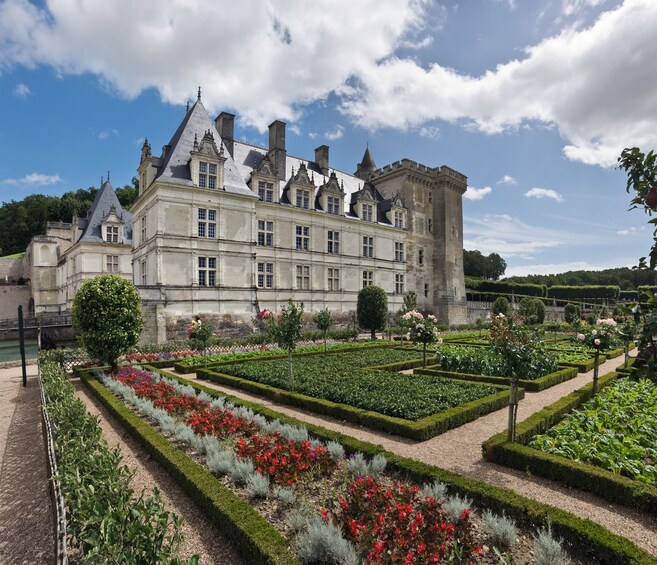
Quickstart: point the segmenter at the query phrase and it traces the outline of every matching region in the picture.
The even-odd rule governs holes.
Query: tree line
[[[36,235],[45,234],[47,222],[54,221],[71,222],[74,215],[81,217],[85,217],[98,191],[97,187],[93,186],[86,189],[66,192],[61,196],[50,196],[38,194],[30,195],[19,201],[4,202],[0,208],[0,256],[10,255],[25,251],[32,237]],[[131,183],[115,189],[119,201],[124,208],[128,207],[136,200],[138,180],[135,176]]]
[[[508,277],[504,281],[520,283],[542,284],[549,287],[558,286],[618,285],[622,290],[635,290],[640,286],[657,284],[657,271],[650,269],[635,269],[624,267],[594,271],[581,270],[577,271],[569,271],[561,274],[518,276]]]

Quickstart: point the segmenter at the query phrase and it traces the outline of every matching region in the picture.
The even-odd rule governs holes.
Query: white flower
[[[436,345],[440,346],[441,345],[443,344],[443,339],[441,338],[436,341]]]
[[[506,317],[503,313],[499,313],[497,316],[497,318],[501,319],[505,319]]]
[[[409,320],[411,316],[410,312],[405,313],[402,317],[405,320]]]
[[[422,324],[416,324],[416,329],[420,329],[424,327],[423,326]]]
[[[411,335],[409,331],[406,335],[406,339],[409,340],[411,339]]]
[[[591,333],[593,336],[597,335],[597,330],[593,329],[591,332]]]
[[[600,343],[600,339],[595,339],[594,342],[595,345],[598,346],[599,346],[601,342]]]
[[[579,333],[578,335],[577,333],[577,338],[581,341],[583,341],[585,339],[585,335],[581,333]]]
[[[435,316],[430,314],[429,316],[428,314],[428,319],[434,322],[436,321],[436,317]]]

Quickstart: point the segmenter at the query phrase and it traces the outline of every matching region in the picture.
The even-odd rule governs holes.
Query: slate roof
[[[223,143],[216,129],[214,123],[199,99],[187,112],[182,122],[168,144],[169,148],[159,168],[157,178],[168,182],[180,184],[186,186],[193,187],[189,165],[195,136],[200,140],[208,130],[212,132],[217,143]],[[249,189],[235,162],[224,145],[224,155],[227,159],[224,165],[224,185],[227,192],[244,194],[255,196],[253,192]]]
[[[123,244],[132,244],[132,235],[131,214],[123,209],[109,180],[103,183],[94,200],[85,218],[79,221],[79,225],[83,232],[78,241],[85,242],[103,242],[101,226],[103,219],[113,212],[123,221]]]

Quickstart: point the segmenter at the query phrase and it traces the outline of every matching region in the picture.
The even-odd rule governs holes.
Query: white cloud
[[[522,58],[502,64],[478,77],[461,74],[456,70],[436,64],[423,67],[412,60],[392,57],[363,69],[353,93],[345,98],[341,109],[359,124],[370,129],[382,127],[408,128],[437,119],[465,125],[489,134],[516,130],[527,123],[554,124],[566,142],[563,151],[569,159],[606,166],[612,166],[623,147],[634,146],[657,146],[657,98],[653,94],[657,89],[657,73],[649,71],[657,58],[657,43],[654,39],[654,31],[657,27],[657,3],[653,0],[626,0],[621,6],[601,14],[592,26],[582,29],[566,27],[560,33],[526,49]]]
[[[288,131],[298,136],[302,136],[302,132],[299,126],[295,124],[293,124],[288,127],[287,126],[287,131]]]
[[[540,199],[547,198],[552,199],[558,202],[563,202],[563,198],[560,194],[555,191],[551,189],[537,188],[533,188],[526,192],[525,191],[525,196],[529,198],[535,198]]]
[[[31,94],[31,92],[28,86],[23,83],[18,83],[15,87],[13,91],[13,95],[19,97],[25,97]]]
[[[491,187],[487,186],[480,189],[473,187],[468,186],[466,191],[463,196],[465,198],[472,201],[480,200],[484,198],[488,194],[492,191]]]
[[[616,231],[617,236],[618,235],[625,236],[634,234],[638,231],[636,227],[630,227],[632,228],[625,229],[621,229]]]
[[[0,181],[0,184],[3,184],[15,186],[21,185],[32,186],[42,186],[55,184],[61,182],[62,180],[58,174],[52,175],[46,175],[39,173],[30,173],[19,179],[8,178]]]
[[[325,132],[324,137],[329,140],[333,141],[337,140],[343,137],[344,131],[344,127],[338,124],[334,130]]]
[[[308,133],[308,135],[309,138],[314,140],[318,138],[318,134],[315,132],[312,132]]]
[[[118,132],[115,128],[110,130],[102,131],[97,134],[97,138],[102,141],[110,137],[111,136],[118,136]]]
[[[428,138],[438,138],[440,135],[440,128],[433,126],[423,126],[419,128],[418,132],[421,137]]]
[[[613,268],[626,267],[631,267],[637,264],[637,259],[624,257],[611,261],[590,263],[585,261],[576,261],[557,263],[532,264],[507,266],[504,277],[535,275],[544,275],[564,273],[569,271],[588,270],[592,270],[596,271]]]
[[[513,177],[505,174],[505,175],[498,180],[496,184],[511,185],[516,185],[518,184],[517,180]]]
[[[592,7],[596,7],[607,1],[605,0],[562,0],[562,13],[567,16],[575,15],[584,9]]]

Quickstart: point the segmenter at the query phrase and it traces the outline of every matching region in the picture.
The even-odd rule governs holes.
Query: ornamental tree
[[[314,320],[318,328],[323,334],[324,343],[325,347],[325,354],[327,350],[327,333],[331,326],[332,322],[332,318],[330,312],[328,308],[324,308],[315,316]]]
[[[359,291],[357,301],[357,317],[359,326],[363,328],[371,331],[371,339],[375,341],[376,337],[375,332],[382,330],[386,327],[388,310],[387,296],[385,290],[378,286],[370,285]]]
[[[600,352],[610,349],[614,344],[617,332],[616,328],[617,323],[613,318],[597,319],[596,327],[587,332],[578,334],[577,339],[582,342],[595,351],[595,361],[593,379],[593,389],[592,394],[596,395],[598,387],[599,363]]]
[[[406,337],[417,344],[422,344],[423,348],[423,366],[425,369],[427,365],[426,356],[427,345],[434,343],[442,344],[442,339],[438,339],[438,329],[436,325],[437,322],[436,317],[430,314],[425,318],[422,313],[412,310],[403,315],[402,319],[408,330]]]
[[[73,301],[72,318],[74,328],[83,346],[91,357],[109,365],[112,371],[116,371],[119,356],[128,352],[130,348],[137,344],[143,328],[141,301],[136,287],[129,281],[117,275],[102,275],[86,280],[76,293]]]
[[[281,312],[277,317],[270,312],[266,314],[269,325],[269,333],[275,343],[282,349],[287,350],[288,356],[288,389],[294,390],[294,380],[292,362],[292,352],[296,347],[301,338],[303,326],[302,318],[303,316],[303,303],[298,306],[289,299],[287,306],[282,308]]]

